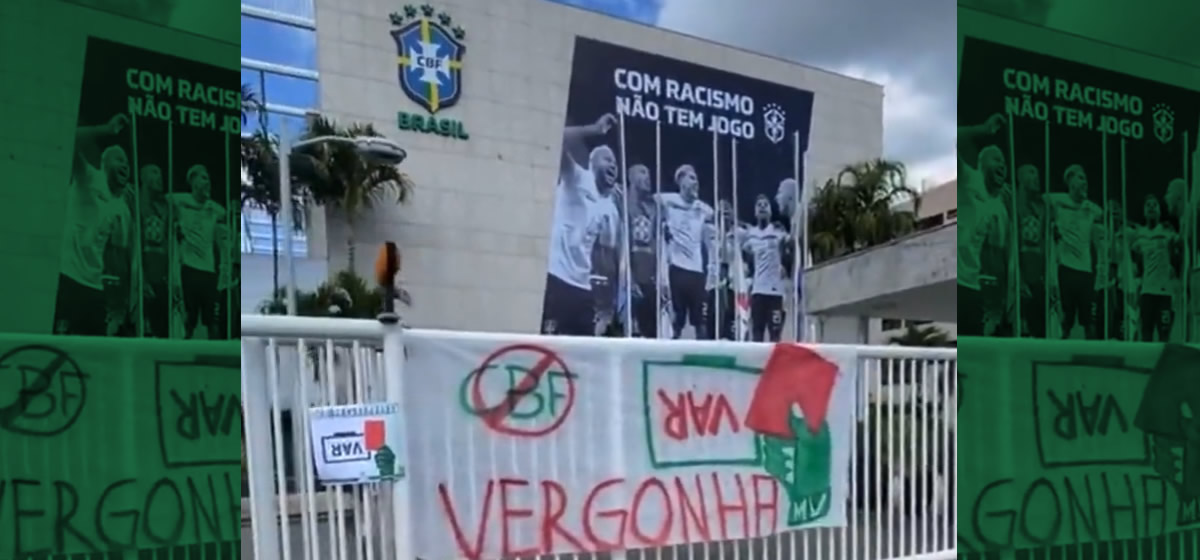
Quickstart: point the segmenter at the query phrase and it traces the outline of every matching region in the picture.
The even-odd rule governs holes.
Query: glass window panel
[[[243,0],[241,4],[296,16],[312,19],[314,17],[313,0]]]
[[[316,38],[313,30],[299,28],[279,23],[243,16],[241,20],[242,44],[241,56],[266,62],[312,70],[316,70]]]
[[[274,243],[272,236],[271,217],[266,211],[258,208],[249,207],[244,210],[242,248],[243,252],[254,254],[272,254]],[[302,258],[307,256],[307,237],[304,229],[293,233],[291,245],[293,255]],[[285,238],[281,224],[276,223],[274,230],[281,255],[286,249]]]
[[[318,85],[316,81],[271,73],[264,73],[265,83],[264,97],[270,104],[285,105],[302,109],[316,108],[318,104]]]
[[[262,100],[262,73],[256,70],[245,68],[241,68],[241,85],[248,85],[255,94],[257,99],[260,101]]]
[[[264,210],[257,208],[246,208],[243,217],[244,224],[242,246],[244,252],[255,254],[271,254],[273,249],[272,232],[270,215]],[[281,123],[286,123],[286,128],[289,138],[294,139],[302,135],[305,127],[305,118],[275,113],[267,113],[268,131],[273,134],[279,134]],[[307,235],[303,229],[292,234],[291,245],[292,255],[303,258],[307,256]],[[279,249],[281,253],[286,250],[285,235],[281,224],[276,223],[274,233],[279,242]]]
[[[288,115],[271,112],[267,114],[267,124],[269,132],[276,135],[280,134],[281,123],[285,123],[283,127],[287,132],[288,139],[293,141],[303,134],[306,129],[306,119],[303,117]]]

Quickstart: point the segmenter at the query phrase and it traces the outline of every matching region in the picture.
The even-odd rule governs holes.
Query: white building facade
[[[445,30],[462,29],[463,56],[454,106],[436,111],[443,133],[412,130],[415,116],[428,123],[429,111],[407,96],[398,76],[404,53],[398,51],[391,14],[404,12],[404,5],[376,1],[352,2],[317,0],[314,15],[320,113],[341,123],[368,122],[407,149],[409,158],[401,167],[417,185],[409,205],[382,205],[352,221],[359,274],[369,278],[376,246],[394,240],[403,250],[402,278],[415,302],[406,312],[408,323],[423,327],[535,333],[541,322],[555,191],[577,36],[687,63],[700,65],[812,93],[811,123],[805,154],[804,185],[813,185],[848,163],[882,156],[882,86],[542,0],[448,1],[432,4],[437,13],[453,19]],[[343,214],[331,210],[314,212],[308,226],[307,253],[298,260],[301,288],[310,289],[328,273],[346,268],[349,228]],[[270,261],[245,267],[269,275]]]

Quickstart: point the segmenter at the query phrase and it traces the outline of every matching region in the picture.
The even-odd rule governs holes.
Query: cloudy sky
[[[885,156],[908,164],[913,185],[918,187],[923,179],[942,182],[955,176],[954,155],[956,110],[955,82],[956,62],[956,8],[954,0],[739,0],[739,9],[731,9],[731,0],[555,0],[566,3],[838,72],[885,85]]]

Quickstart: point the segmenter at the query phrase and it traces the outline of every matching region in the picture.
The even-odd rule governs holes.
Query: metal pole
[[[741,306],[742,295],[746,290],[745,272],[741,242],[739,203],[738,141],[734,138],[731,142],[731,161],[732,205],[733,218],[731,222],[732,232],[732,247],[722,239],[722,247],[732,251],[734,257],[729,280],[734,298],[733,309],[735,325],[734,332],[734,340],[743,341],[748,338],[743,319],[745,313]]]
[[[722,249],[723,239],[723,229],[719,187],[719,133],[714,126],[712,147],[713,163],[713,198],[715,235],[709,250],[709,268],[704,273],[714,279],[712,309],[710,309],[714,319],[711,327],[714,331],[707,334],[713,340],[720,340],[720,336],[723,317],[721,311],[722,290],[720,272],[722,261],[724,257]],[[695,326],[696,332],[700,333],[699,326]],[[707,322],[707,316],[700,319]]]
[[[793,243],[793,278],[792,293],[795,341],[807,343],[806,323],[803,288],[803,278],[807,246],[807,206],[804,200],[804,187],[801,164],[800,131],[793,133],[793,177],[796,182],[790,226]]]
[[[667,210],[665,205],[660,204],[662,192],[661,181],[662,177],[661,136],[661,122],[655,122],[655,175],[654,179],[656,208],[655,212],[656,272],[655,305],[657,326],[656,333],[656,338],[673,338],[673,333],[664,336],[666,329],[671,327],[672,322],[663,320],[663,307],[664,299],[669,294],[670,287],[667,278],[668,270],[665,252],[667,248],[663,241],[663,234]]]
[[[623,315],[624,327],[624,337],[629,338],[633,337],[632,289],[631,258],[631,229],[630,200],[632,193],[632,187],[628,176],[629,168],[626,151],[625,121],[624,114],[619,113],[619,140],[621,175],[623,179],[622,213],[623,217],[621,228],[622,252],[619,270],[622,274],[621,280],[624,284],[624,311]],[[618,298],[623,296],[618,292]]]
[[[288,315],[296,315],[296,287],[294,262],[292,250],[293,211],[292,204],[290,169],[290,161],[291,147],[287,132],[286,121],[280,119],[279,138],[280,210],[280,217],[284,238],[284,244],[286,309]],[[271,234],[278,235],[278,231]]]
[[[246,436],[245,449],[250,489],[250,506],[253,558],[260,560],[277,560],[281,557],[280,540],[281,536],[278,521],[279,509],[275,501],[274,476],[271,452],[273,445],[271,438],[271,402],[267,377],[268,359],[275,360],[275,355],[267,356],[268,348],[266,341],[260,338],[245,338],[242,343],[241,363],[242,367],[242,395]]]
[[[397,323],[399,317],[393,316],[380,316],[380,322],[384,324],[383,349],[383,363],[385,375],[385,389],[387,402],[399,404],[404,402],[405,352],[403,327]],[[412,539],[412,512],[410,501],[410,477],[404,476],[391,483],[391,498],[393,507],[390,531],[392,535],[393,555],[384,555],[399,559],[410,559],[415,558]],[[395,450],[397,462],[407,470],[409,458],[408,438],[404,438],[401,449]],[[400,433],[405,433],[405,427],[401,426]]]

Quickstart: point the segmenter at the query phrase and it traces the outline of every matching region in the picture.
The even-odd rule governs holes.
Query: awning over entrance
[[[958,223],[954,222],[848,256],[822,263],[806,272],[804,285],[807,311],[810,315],[839,316],[887,317],[944,322],[957,322],[956,252]]]

